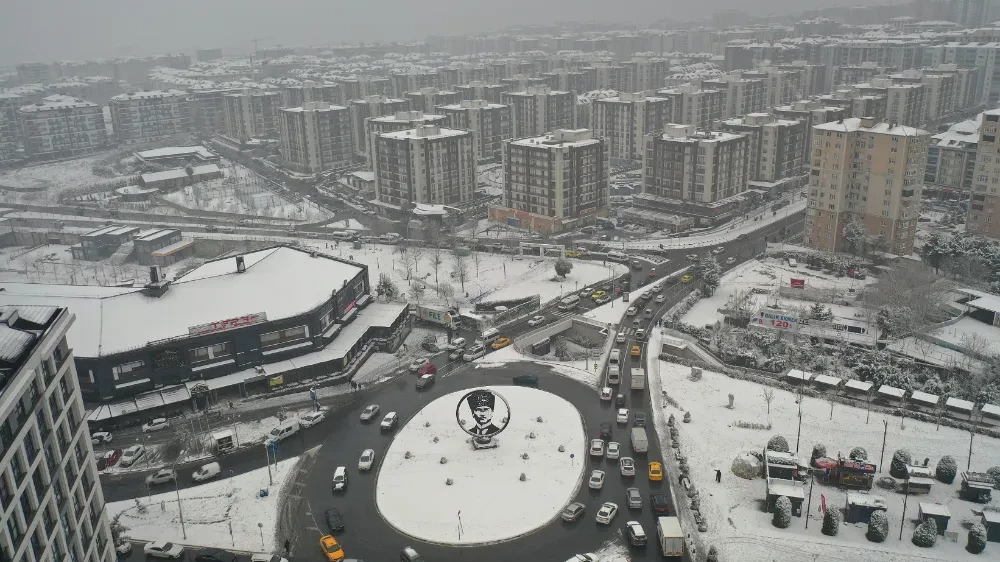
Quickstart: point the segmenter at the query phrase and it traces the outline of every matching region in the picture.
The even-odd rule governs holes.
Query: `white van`
[[[499,336],[499,330],[495,328],[489,328],[483,332],[481,337],[479,341],[480,341],[485,345],[491,344],[497,340]]]
[[[788,263],[789,267],[796,268],[797,268],[797,261],[793,258],[788,258]]]
[[[484,345],[477,343],[470,348],[463,354],[462,359],[465,361],[472,361],[479,358],[484,356],[486,352]]]
[[[608,384],[611,385],[616,385],[620,384],[621,378],[621,363],[608,363],[607,374]]]
[[[616,251],[609,251],[607,254],[607,258],[614,261],[624,262],[628,262],[628,257],[625,253]]]
[[[212,462],[202,466],[192,474],[192,480],[195,482],[201,482],[215,478],[221,474],[221,468],[220,464],[216,462]]]
[[[350,241],[354,240],[355,236],[354,232],[340,231],[338,232],[334,232],[332,235],[334,239],[345,241]]]
[[[620,349],[612,349],[610,353],[609,359],[609,363],[616,364],[620,362]]]
[[[379,242],[386,244],[395,244],[399,242],[402,238],[399,234],[395,233],[387,233],[379,236]]]
[[[270,431],[266,439],[268,441],[281,441],[297,433],[300,428],[299,422],[294,420],[289,420],[284,422]]]

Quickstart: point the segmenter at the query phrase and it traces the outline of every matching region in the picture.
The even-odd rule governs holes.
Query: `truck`
[[[645,388],[646,377],[645,370],[641,368],[633,368],[631,371],[631,389],[634,391],[643,391]]]
[[[454,318],[451,310],[446,307],[431,305],[416,305],[414,311],[415,316],[420,320],[445,327],[454,327]]]
[[[663,557],[679,557],[683,556],[684,548],[684,537],[682,528],[678,517],[657,517],[657,537]]]
[[[633,427],[631,431],[631,444],[632,448],[635,453],[647,453],[648,449],[648,440],[645,429],[644,427]]]

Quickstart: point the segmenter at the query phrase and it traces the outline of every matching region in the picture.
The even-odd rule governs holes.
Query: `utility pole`
[[[273,485],[273,479],[271,470],[269,450],[269,444],[265,441],[264,445],[266,458],[266,462],[268,470],[269,478],[269,485]]]
[[[909,495],[909,480],[907,480],[904,499],[904,504],[903,506],[901,519],[900,528],[899,540],[902,540],[904,524],[905,524],[905,517],[908,497]]]
[[[883,441],[880,459],[879,468],[880,473],[883,471],[884,457],[887,435],[887,421],[883,419],[884,428],[884,432]]]
[[[815,479],[815,475],[810,469],[810,481],[809,496],[807,504],[807,512],[805,518],[805,528],[808,529],[809,517],[811,510],[811,502],[813,491],[813,487]]]

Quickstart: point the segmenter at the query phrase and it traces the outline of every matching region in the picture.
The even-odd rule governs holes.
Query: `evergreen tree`
[[[554,266],[557,277],[565,278],[571,271],[573,267],[573,263],[566,259],[561,258],[556,261]]]
[[[936,478],[943,483],[950,484],[954,481],[957,473],[957,464],[954,458],[950,456],[943,456],[939,461],[936,467],[935,472]]]
[[[912,541],[914,545],[921,547],[928,548],[935,545],[937,537],[937,528],[936,521],[933,517],[928,517],[916,528],[912,536]]]
[[[787,441],[782,435],[776,435],[771,438],[767,444],[766,449],[778,452],[782,452],[786,453],[789,452],[789,446]]]
[[[871,542],[879,543],[885,541],[888,535],[889,525],[888,519],[884,510],[877,510],[871,515],[866,536]]]
[[[911,455],[907,450],[902,449],[895,451],[890,466],[890,475],[896,478],[903,479],[908,477],[907,466],[911,463],[912,459]]]
[[[700,260],[697,270],[702,283],[702,294],[707,297],[712,296],[721,283],[721,269],[714,255],[708,254]]]
[[[852,460],[860,462],[867,461],[868,457],[867,452],[863,447],[858,446],[853,448],[848,456]]]
[[[948,250],[946,242],[939,233],[934,232],[926,241],[920,251],[921,256],[924,261],[938,273],[942,265],[944,260],[948,255]]]
[[[822,525],[822,533],[829,536],[837,536],[841,522],[841,517],[838,509],[830,507],[825,512]]]
[[[985,527],[979,523],[975,523],[968,533],[968,539],[966,549],[969,553],[978,554],[984,551],[986,547],[987,535]]]
[[[813,446],[810,462],[811,466],[815,466],[816,459],[826,456],[827,452],[826,446],[822,444],[817,444]]]
[[[775,527],[784,529],[789,527],[791,520],[791,516],[792,506],[790,500],[787,496],[781,496],[775,501],[773,519],[772,521]]]

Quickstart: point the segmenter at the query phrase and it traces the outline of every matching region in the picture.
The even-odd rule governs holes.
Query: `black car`
[[[513,384],[517,385],[538,387],[538,377],[533,375],[519,375],[514,377],[513,378]]]
[[[645,427],[646,423],[646,414],[641,411],[635,411],[633,415],[633,427]]]
[[[224,550],[218,549],[202,549],[195,558],[195,562],[237,562],[237,556],[234,554]]]
[[[325,518],[327,525],[331,531],[330,532],[343,530],[345,527],[344,519],[338,509],[334,508],[326,509]]]
[[[602,422],[600,425],[600,437],[603,439],[610,439],[612,436],[612,431],[613,425],[609,422]]]
[[[418,380],[416,384],[416,389],[421,390],[428,388],[435,383],[435,375],[431,374],[426,374],[421,376]]]
[[[622,407],[626,406],[626,397],[622,394],[620,393],[616,395],[615,404],[616,402],[616,407]]]
[[[650,503],[653,513],[657,514],[668,515],[669,513],[669,501],[666,494],[655,493],[651,493],[650,498]]]

